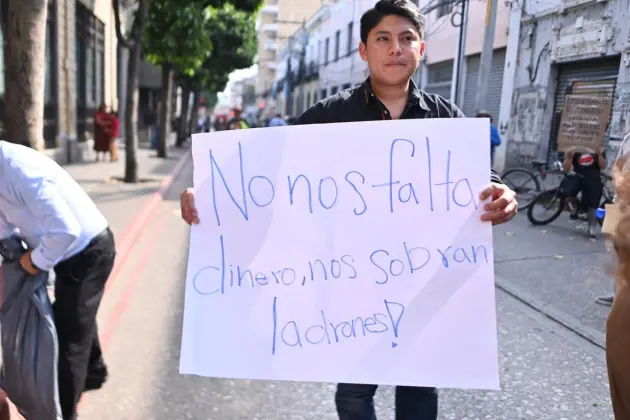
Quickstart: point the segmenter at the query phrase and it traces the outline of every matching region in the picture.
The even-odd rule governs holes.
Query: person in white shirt
[[[107,369],[103,359],[97,331],[96,316],[104,291],[105,284],[114,266],[115,252],[115,241],[106,219],[78,183],[52,159],[30,148],[0,140],[0,239],[18,235],[28,245],[29,250],[20,260],[22,268],[31,275],[36,275],[41,271],[55,270],[55,300],[53,307],[59,345],[59,361],[58,366],[60,403],[64,420],[76,420],[76,406],[83,391],[101,388],[107,377]]]

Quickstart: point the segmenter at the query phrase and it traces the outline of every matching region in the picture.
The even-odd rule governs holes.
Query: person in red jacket
[[[119,128],[120,124],[117,116],[117,112],[112,108],[110,112],[107,120],[106,127],[105,131],[108,138],[108,149],[110,156],[111,161],[114,162],[118,160],[118,152],[116,143],[119,135]]]

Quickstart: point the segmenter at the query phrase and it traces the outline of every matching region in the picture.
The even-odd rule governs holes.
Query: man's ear
[[[359,52],[361,57],[363,61],[367,62],[368,61],[367,50],[367,46],[362,42],[360,42],[359,47]]]
[[[420,50],[419,62],[422,60],[425,54],[426,50],[426,45],[425,41],[421,41]]]

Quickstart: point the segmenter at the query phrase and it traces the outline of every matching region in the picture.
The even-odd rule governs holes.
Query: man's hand
[[[517,213],[518,209],[518,205],[515,192],[505,185],[496,183],[492,183],[487,188],[483,190],[480,196],[481,201],[484,201],[492,197],[492,202],[484,206],[486,213],[482,215],[481,220],[484,221],[491,221],[493,225],[503,224],[513,218]]]
[[[195,206],[193,188],[188,188],[180,195],[180,207],[182,218],[189,224],[198,224],[199,220]]]
[[[38,275],[40,271],[32,262],[31,256],[31,252],[30,250],[21,256],[20,260],[20,264],[23,269],[29,274],[33,276],[34,276]]]

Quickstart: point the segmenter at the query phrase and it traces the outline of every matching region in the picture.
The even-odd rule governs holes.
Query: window
[[[320,100],[326,98],[327,96],[327,91],[326,89],[322,89],[321,91],[321,95]]]
[[[311,105],[311,93],[309,92],[307,92],[306,97],[306,108],[309,108]]]
[[[1,101],[4,97],[5,93],[4,74],[5,69],[4,68],[4,36],[2,28],[0,28],[0,99]]]
[[[348,24],[347,44],[347,55],[350,56],[354,47],[353,44],[353,21]]]
[[[329,52],[330,38],[326,38],[325,43],[325,48],[324,55],[325,53],[324,60],[324,65],[327,65],[328,63]]]
[[[444,16],[449,15],[453,12],[453,2],[449,2],[451,3],[446,3],[441,5],[437,10],[437,17],[439,18]]]
[[[342,86],[342,90],[346,90],[351,88],[351,84],[349,83],[347,83]]]
[[[338,88],[339,87],[336,86],[332,87],[331,92],[331,96],[336,94],[338,92]]]
[[[322,40],[318,41],[317,58],[317,63],[319,64],[321,61],[321,41]]]
[[[340,30],[337,30],[335,34],[335,61],[337,61],[339,60],[340,48]]]
[[[76,38],[77,82],[76,86],[77,92],[77,133],[79,139],[84,139],[84,132],[93,130],[93,118],[96,111],[101,104],[106,102],[104,84],[105,79],[104,46],[104,23],[95,17],[90,10],[77,0],[75,10]]]

